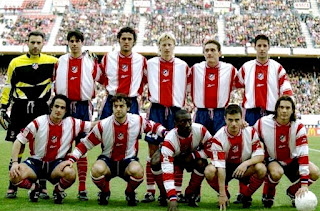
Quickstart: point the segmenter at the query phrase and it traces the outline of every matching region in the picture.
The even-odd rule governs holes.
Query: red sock
[[[155,192],[155,179],[153,174],[151,170],[150,157],[147,161],[146,166],[146,178],[147,188],[147,192],[149,192],[153,194],[154,196]]]
[[[217,176],[215,177],[211,180],[212,181],[207,180],[208,184],[217,192],[219,193],[219,189],[218,178]]]
[[[58,185],[56,185],[55,189],[58,191],[63,191],[71,186],[74,182],[74,181],[71,182],[63,178],[60,178]]]
[[[194,193],[195,193],[200,190],[200,187],[202,182],[204,178],[204,174],[197,172],[199,171],[194,170],[191,175],[190,181],[188,187],[186,188],[185,195],[190,195]],[[200,195],[200,192],[199,193]]]
[[[134,190],[143,182],[143,177],[141,178],[136,178],[132,176],[130,176],[130,178],[127,184],[127,187],[125,192],[127,193],[131,193],[135,191]]]
[[[245,194],[244,195],[249,197],[250,196],[261,186],[264,181],[264,178],[262,179],[257,178],[255,175],[252,175],[250,178],[250,182],[248,186],[244,191],[245,192],[239,192],[241,193]]]
[[[176,189],[176,193],[178,194],[181,193],[182,188],[183,176],[183,169],[176,165],[174,167],[174,176],[175,176],[174,180]]]
[[[79,181],[79,191],[83,191],[86,190],[86,184],[87,168],[88,164],[87,159],[87,157],[81,157],[77,162],[78,173]]]
[[[102,177],[96,178],[92,177],[92,180],[95,185],[103,192],[110,192],[110,188],[109,183],[110,183],[105,176],[100,176]]]
[[[30,189],[32,187],[33,181],[32,183],[29,179],[25,178],[27,179],[24,179],[18,183],[13,185],[17,186],[21,188],[28,189]]]
[[[158,172],[157,173],[153,172],[155,180],[156,183],[160,191],[160,195],[162,195],[166,196],[166,192],[163,181],[163,177],[162,173]]]
[[[245,183],[241,181],[239,181],[239,193],[243,193],[246,192],[246,191],[248,187],[249,186]]]
[[[270,197],[274,197],[275,195],[276,190],[276,186],[277,186],[279,182],[277,182],[273,181],[270,177],[270,175],[267,175],[265,178],[263,192],[263,194],[268,196]]]

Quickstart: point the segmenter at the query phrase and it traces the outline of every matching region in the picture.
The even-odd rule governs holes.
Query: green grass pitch
[[[36,203],[29,202],[27,194],[27,190],[19,189],[18,196],[16,199],[6,199],[5,195],[8,183],[8,164],[11,154],[11,148],[12,144],[4,141],[5,132],[0,129],[0,158],[1,162],[0,169],[0,210],[13,211],[25,211],[34,210],[53,211],[58,210],[62,211],[101,210],[110,210],[114,211],[129,210],[149,211],[152,210],[166,210],[166,208],[159,206],[157,202],[145,204],[139,203],[137,207],[128,207],[124,195],[126,184],[122,179],[118,178],[111,180],[111,197],[108,206],[100,206],[97,202],[97,196],[98,188],[92,183],[89,173],[87,179],[87,186],[89,201],[83,202],[77,200],[77,181],[70,189],[66,190],[67,196],[62,205],[55,205],[51,199],[47,200],[40,200]],[[290,182],[284,177],[277,187],[277,192],[274,205],[272,209],[264,209],[261,201],[262,189],[260,188],[253,196],[253,204],[249,210],[269,210],[267,211],[281,210],[292,211],[297,209],[291,207],[290,201],[285,192]],[[214,210],[218,210],[217,205],[217,195],[208,185],[205,180],[202,184],[202,194],[201,201],[198,208],[191,208],[184,204],[179,205],[180,211],[189,210],[209,211]],[[310,150],[310,160],[320,167],[320,137],[317,138],[309,138],[309,147],[317,150]],[[143,140],[140,142],[139,159],[144,166],[147,155],[147,145]],[[101,151],[99,145],[88,153],[89,169]],[[232,195],[231,202],[235,200],[238,187],[238,182],[234,179],[229,185],[229,189]],[[310,188],[317,196],[320,200],[320,182],[315,182]],[[137,190],[139,200],[142,199],[146,189],[146,185],[144,181]],[[241,205],[235,205],[231,203],[227,210],[244,210]],[[185,188],[190,178],[190,174],[185,173],[184,178],[183,189]],[[47,183],[48,189],[51,195],[53,187],[50,183]],[[28,157],[28,151],[26,151],[24,157]],[[320,205],[318,205],[317,210],[320,210]],[[160,192],[157,190],[156,195]]]

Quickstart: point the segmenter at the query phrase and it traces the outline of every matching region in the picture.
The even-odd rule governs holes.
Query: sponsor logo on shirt
[[[125,78],[129,76],[127,75],[121,75],[121,78]]]
[[[38,63],[33,63],[32,66],[33,69],[37,70],[39,67]]]
[[[74,80],[78,78],[76,77],[71,77],[70,80]]]
[[[261,87],[265,85],[263,84],[257,84],[257,87]]]
[[[167,79],[163,79],[162,82],[165,83],[171,80]]]
[[[208,88],[213,87],[216,85],[214,84],[208,84],[207,86]]]

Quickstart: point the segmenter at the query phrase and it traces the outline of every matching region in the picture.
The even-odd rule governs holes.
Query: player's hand
[[[20,170],[20,166],[19,163],[15,162],[14,163],[13,161],[12,166],[9,173],[10,173],[10,176],[14,178],[19,177],[21,174]]]
[[[244,162],[240,164],[234,171],[232,175],[234,178],[242,178],[247,169],[247,166],[245,162]]]
[[[219,203],[220,211],[225,211],[228,205],[229,205],[229,201],[227,196],[225,194],[224,196],[220,195],[219,196]]]
[[[241,127],[242,129],[248,127],[249,126],[248,122],[246,122],[243,118]]]
[[[167,210],[170,211],[177,211],[178,209],[178,204],[176,200],[172,200],[174,201],[169,201],[168,208]]]
[[[96,54],[88,50],[85,50],[84,53],[88,55],[92,60],[98,60],[98,58]]]
[[[10,118],[7,114],[6,112],[7,110],[3,108],[1,109],[0,110],[0,123],[2,127],[6,130],[8,129],[8,125],[11,123]]]
[[[68,165],[71,169],[73,166],[73,162],[69,160],[68,160],[61,162],[59,165],[60,171],[63,172],[63,171]]]
[[[308,192],[308,186],[306,185],[302,185],[298,190],[295,195],[296,198],[301,197],[307,192]]]

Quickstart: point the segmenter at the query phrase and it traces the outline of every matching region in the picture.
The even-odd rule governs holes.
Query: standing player
[[[245,110],[245,120],[252,127],[258,119],[265,115],[273,113],[275,104],[277,100],[280,96],[287,95],[292,96],[293,94],[292,89],[285,70],[278,62],[269,58],[268,52],[270,48],[270,42],[268,37],[264,35],[257,35],[255,38],[256,59],[246,62],[239,71],[237,77],[236,87],[240,88],[244,88],[243,107]],[[239,203],[242,196],[240,195],[235,203]],[[245,185],[240,182],[240,191]]]
[[[295,118],[295,105],[291,97],[287,96],[282,96],[277,101],[275,105],[275,115],[271,115],[263,117],[254,125],[264,143],[268,157],[267,157],[266,162],[268,171],[268,175],[264,187],[262,201],[265,207],[269,208],[273,205],[275,193],[275,188],[284,173],[293,184],[286,190],[287,195],[291,198],[293,207],[295,204],[294,197],[299,197],[308,191],[308,186],[318,179],[320,174],[319,168],[309,161],[308,150],[308,143],[305,126]]]
[[[91,102],[95,95],[95,89],[96,87],[95,82],[100,80],[102,75],[96,59],[90,56],[88,52],[82,52],[82,47],[84,39],[83,33],[77,30],[73,31],[69,31],[67,35],[68,45],[71,51],[71,52],[60,57],[56,68],[55,77],[55,93],[66,95],[71,101],[71,116],[86,121],[91,121],[93,109]],[[78,196],[79,200],[88,200],[86,188],[87,162],[87,158],[86,155],[80,158],[77,164],[79,181]],[[81,134],[76,139],[76,143],[80,143],[80,138],[84,138],[85,134]]]
[[[192,123],[191,116],[186,110],[178,110],[175,115],[175,128],[168,132],[161,147],[161,152],[158,150],[152,158],[152,167],[154,172],[158,172],[156,179],[157,183],[159,186],[162,197],[160,203],[161,206],[167,205],[167,196],[169,200],[168,210],[177,210],[177,193],[174,181],[175,179],[175,175],[174,177],[176,166],[183,170],[185,169],[189,172],[192,172],[189,184],[185,191],[185,198],[189,206],[198,207],[197,201],[199,194],[199,188],[204,178],[204,170],[207,165],[207,156],[204,151],[196,151],[202,146],[207,144],[205,143],[213,137],[211,135],[203,125],[196,123]],[[160,156],[156,154],[161,153]]]
[[[136,42],[137,38],[136,32],[132,28],[128,27],[124,27],[118,32],[117,37],[118,41],[120,45],[120,51],[114,51],[110,53],[105,55],[102,59],[101,63],[101,67],[106,77],[106,89],[108,93],[108,97],[107,98],[101,114],[100,119],[104,119],[112,114],[112,105],[110,101],[113,96],[118,93],[122,93],[125,94],[131,98],[132,102],[129,113],[139,114],[139,108],[137,100],[137,96],[142,93],[144,85],[146,81],[145,73],[146,75],[146,59],[140,54],[131,51]]]
[[[102,149],[102,153],[94,164],[91,170],[92,180],[101,191],[99,194],[99,205],[107,205],[110,197],[109,181],[114,177],[118,176],[128,182],[125,192],[126,198],[129,206],[136,206],[137,204],[135,189],[142,183],[144,174],[142,167],[137,156],[138,150],[138,140],[143,132],[152,132],[157,134],[162,137],[166,132],[164,127],[151,121],[147,121],[139,115],[128,113],[131,103],[130,98],[122,94],[117,94],[110,99],[113,106],[113,115],[100,121],[88,136],[80,142],[73,151],[70,160],[66,165],[70,165],[70,161],[75,162],[84,154],[95,146],[101,143]]]
[[[246,208],[250,207],[252,202],[252,194],[260,187],[264,180],[267,171],[265,165],[262,163],[264,159],[264,152],[262,143],[260,141],[257,133],[253,127],[246,127],[242,129],[242,113],[241,109],[238,105],[232,104],[226,108],[225,115],[226,126],[220,129],[215,135],[212,142],[213,142],[212,146],[218,146],[211,149],[216,155],[214,161],[214,165],[208,165],[205,171],[205,175],[208,182],[213,189],[220,193],[219,200],[221,206],[220,199],[224,203],[226,195],[229,199],[230,195],[229,192],[224,193],[224,184],[227,190],[229,181],[235,178],[240,180],[248,180],[249,185],[244,188],[241,193],[243,195],[242,199],[243,207]],[[223,170],[225,168],[225,184],[219,182],[219,171]]]
[[[252,127],[258,119],[267,114],[273,113],[275,104],[277,100],[280,96],[287,95],[292,96],[293,94],[292,89],[285,70],[278,62],[269,58],[268,52],[270,48],[270,42],[268,37],[264,35],[259,35],[255,37],[255,50],[257,51],[256,58],[257,59],[246,62],[241,68],[238,73],[236,86],[239,88],[244,88],[243,107],[245,110],[245,119]]]
[[[225,126],[224,115],[224,110],[229,101],[237,70],[230,64],[218,60],[221,55],[221,46],[219,42],[212,39],[203,41],[203,53],[206,60],[200,63],[195,64],[191,69],[191,74],[189,80],[191,83],[191,92],[193,103],[197,109],[195,118],[195,122],[199,123],[205,126],[213,136],[224,124]]]
[[[149,99],[152,104],[150,110],[149,119],[161,124],[169,130],[174,128],[174,119],[175,113],[183,107],[185,101],[187,82],[187,76],[189,69],[187,63],[178,58],[174,57],[174,50],[176,42],[175,38],[172,34],[165,32],[158,39],[158,48],[159,46],[160,57],[155,57],[148,60],[148,71],[147,75],[148,81],[148,86],[150,94],[150,98]],[[151,158],[154,153],[159,149],[159,144],[164,139],[157,137],[151,137],[148,133],[144,139],[149,143],[149,157]],[[182,172],[178,167],[175,172],[176,180],[176,187],[179,194],[181,192],[182,180]],[[148,190],[145,196],[145,200],[149,197],[154,200],[154,194],[155,190]],[[152,175],[148,158],[146,171],[147,175]],[[147,178],[147,185],[148,183],[148,176]]]
[[[1,96],[1,123],[6,116],[7,110],[13,100],[13,104],[10,119],[10,123],[8,127],[7,135],[5,140],[13,142],[16,140],[16,137],[23,128],[27,126],[27,124],[40,115],[47,114],[49,111],[47,103],[50,97],[51,93],[52,78],[55,64],[57,62],[57,58],[47,55],[41,53],[42,47],[44,46],[45,36],[42,32],[34,31],[29,33],[27,43],[29,49],[28,53],[15,58],[10,62],[7,73],[7,80],[3,89],[3,92]],[[17,188],[10,183],[6,196],[8,198],[15,198],[17,193]],[[42,191],[44,198],[49,198],[45,186]],[[24,147],[23,145],[17,161],[20,163]],[[9,165],[9,171],[12,165],[12,159]]]
[[[21,188],[30,189],[29,194],[30,201],[37,203],[40,189],[39,184],[36,182],[38,178],[43,176],[54,184],[56,184],[53,192],[55,204],[61,204],[64,197],[64,190],[73,184],[76,176],[73,168],[67,167],[62,167],[61,161],[63,162],[76,136],[82,132],[88,132],[94,124],[70,117],[68,117],[69,106],[69,101],[67,97],[63,95],[56,95],[53,99],[50,106],[51,111],[50,115],[42,115],[30,122],[17,137],[17,139],[14,143],[12,153],[12,167],[10,171],[10,179],[13,184]],[[18,159],[19,149],[29,141],[29,144],[31,157],[27,158],[23,163],[19,164]]]

